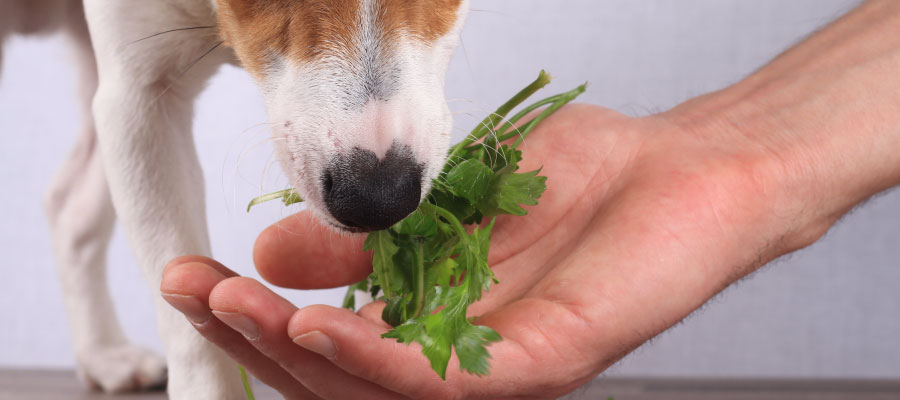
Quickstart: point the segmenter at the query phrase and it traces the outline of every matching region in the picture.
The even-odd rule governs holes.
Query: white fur
[[[210,255],[203,192],[204,185],[191,134],[193,100],[221,63],[236,61],[230,49],[218,48],[181,76],[182,71],[220,40],[212,31],[177,32],[130,44],[134,40],[169,29],[216,24],[215,0],[83,0],[88,32],[76,0],[7,0],[0,3],[0,41],[8,33],[42,31],[64,26],[79,52],[83,98],[93,109],[85,108],[85,123],[78,143],[45,197],[78,364],[79,377],[109,392],[147,388],[165,380],[165,366],[159,357],[128,343],[115,317],[105,281],[105,252],[116,215],[123,226],[145,277],[155,295],[159,328],[165,345],[170,398],[179,400],[244,398],[237,367],[224,353],[197,334],[184,317],[158,296],[162,267],[174,257],[187,254]],[[275,130],[277,152],[287,175],[322,218],[335,224],[322,205],[319,178],[330,156],[357,146],[383,155],[394,139],[410,146],[418,159],[426,164],[425,182],[435,178],[443,164],[452,123],[443,96],[445,71],[468,5],[465,1],[456,25],[450,33],[430,46],[408,38],[397,44],[398,51],[381,60],[400,67],[396,90],[386,101],[366,101],[351,110],[340,103],[342,90],[359,84],[353,72],[367,67],[364,60],[336,55],[310,65],[279,58],[269,66],[266,80],[260,83]],[[361,33],[355,51],[374,51],[380,39],[372,32],[371,0],[362,0]]]

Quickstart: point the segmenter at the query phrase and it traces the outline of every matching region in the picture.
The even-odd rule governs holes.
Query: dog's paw
[[[117,393],[160,389],[164,389],[167,379],[167,372],[165,360],[151,351],[132,345],[101,348],[94,348],[79,352],[78,359],[77,373],[80,380],[92,388],[109,393]]]

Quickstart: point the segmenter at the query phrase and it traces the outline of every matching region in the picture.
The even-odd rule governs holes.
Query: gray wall
[[[583,99],[636,116],[663,110],[686,99],[735,82],[783,50],[856,4],[848,0],[694,0],[620,1],[475,0],[462,43],[448,75],[448,96],[458,114],[459,133],[529,80],[543,67],[558,77],[551,90],[563,90],[587,79],[593,84]],[[875,198],[846,217],[820,243],[769,266],[720,295],[699,312],[624,360],[611,373],[628,375],[813,376],[900,377],[900,242],[900,191]],[[0,205],[0,272],[0,365],[31,366],[68,366],[72,364],[63,311],[39,199],[43,189],[72,142],[78,117],[73,99],[73,78],[61,39],[13,39],[7,45],[0,84]],[[256,233],[287,212],[272,204],[246,215],[242,205],[255,194],[280,189],[285,182],[275,166],[264,172],[273,154],[263,124],[266,119],[258,93],[244,72],[225,67],[200,99],[195,133],[207,182],[206,192],[215,255],[244,274],[254,275],[249,252]],[[135,341],[158,349],[150,299],[119,232],[111,250],[110,280],[123,325]],[[282,292],[299,304],[323,303],[337,304],[342,291]]]

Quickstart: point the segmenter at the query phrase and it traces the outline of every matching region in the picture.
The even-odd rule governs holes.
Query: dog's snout
[[[356,148],[348,153],[337,157],[326,170],[322,178],[322,187],[325,204],[330,214],[340,223],[353,230],[366,231],[378,230],[388,228],[414,211],[418,205],[421,195],[423,166],[417,162],[408,146],[402,146],[395,143],[381,160],[372,151]]]

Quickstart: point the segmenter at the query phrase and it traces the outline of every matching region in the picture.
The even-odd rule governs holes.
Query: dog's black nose
[[[357,148],[350,152],[335,158],[322,176],[324,202],[331,215],[341,223],[354,230],[368,231],[385,229],[406,217],[417,208],[421,195],[422,165],[418,164],[408,146],[401,146],[395,143],[385,155],[383,159],[378,159],[372,151]]]

